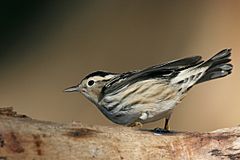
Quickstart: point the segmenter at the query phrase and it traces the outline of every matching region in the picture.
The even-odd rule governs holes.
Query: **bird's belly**
[[[146,109],[141,113],[146,113],[146,115],[145,117],[141,117],[141,115],[139,119],[141,123],[145,123],[152,122],[168,117],[171,113],[173,109],[174,109],[178,102],[179,101],[173,100],[167,100],[169,101],[160,102],[157,104],[156,104],[152,107],[146,107]]]
[[[115,123],[124,125],[128,125],[138,121],[138,122],[145,123],[156,121],[166,117],[172,112],[173,108],[177,105],[178,101],[179,100],[171,99],[173,100],[162,101],[164,102],[159,101],[158,103],[151,103],[139,104],[132,106],[130,106],[126,105],[125,107],[121,106],[117,106],[116,108],[122,108],[119,110],[115,110],[109,111],[104,108],[106,107],[101,107],[98,109],[102,110],[103,114],[109,119]],[[142,114],[146,114],[147,116],[143,119],[141,119]]]
[[[107,110],[105,106],[100,106],[98,107],[105,116],[110,120],[115,123],[123,125],[127,125],[132,123],[136,121],[136,120],[140,115],[140,114],[136,112],[132,113],[134,112],[122,111],[111,111]]]
[[[167,113],[171,111],[175,107],[182,95],[178,93],[177,89],[164,83],[160,83],[155,79],[152,83],[149,79],[149,81],[143,81],[134,84],[125,89],[120,92],[107,95],[104,96],[99,103],[99,108],[103,113],[106,116],[112,121],[119,124],[129,124],[133,123],[137,121],[144,123],[150,122],[158,120],[167,116]]]

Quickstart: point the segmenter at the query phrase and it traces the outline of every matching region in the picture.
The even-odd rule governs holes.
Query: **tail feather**
[[[229,62],[232,60],[230,59],[231,53],[231,49],[224,49],[218,53],[210,59],[199,66],[199,67],[203,67],[208,66],[210,67],[205,71],[204,75],[195,83],[201,83],[210,80],[223,77],[228,75],[231,73],[233,66],[227,62]]]

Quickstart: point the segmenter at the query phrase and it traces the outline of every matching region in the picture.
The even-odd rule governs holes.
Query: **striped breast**
[[[99,103],[100,108],[104,113],[107,117],[114,121],[117,118],[121,119],[121,121],[127,121],[126,123],[136,120],[140,116],[142,112],[152,113],[152,117],[169,108],[163,108],[166,107],[165,101],[166,102],[173,100],[177,101],[176,96],[177,98],[177,89],[175,89],[170,86],[165,82],[161,80],[157,79],[152,79],[150,80],[146,80],[137,82],[129,86],[127,86],[113,93],[106,95]],[[161,106],[161,103],[165,105],[165,106]]]

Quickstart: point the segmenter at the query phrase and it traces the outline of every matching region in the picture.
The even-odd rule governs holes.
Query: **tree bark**
[[[62,124],[50,122],[35,120],[23,115],[19,115],[10,108],[2,108],[0,111],[0,160],[74,160],[97,159],[107,160],[109,159],[120,160],[124,159],[129,160],[156,160],[162,159],[173,160],[192,159],[196,160],[207,159],[226,159],[235,160],[240,159],[240,127],[221,129],[208,133],[189,132],[161,134],[156,134],[151,131],[142,131],[128,127],[118,126],[114,127],[100,126],[94,126],[84,125],[78,122],[74,122],[70,124]]]

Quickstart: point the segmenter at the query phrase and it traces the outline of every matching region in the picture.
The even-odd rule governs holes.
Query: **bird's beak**
[[[79,85],[75,85],[77,86],[73,86],[65,89],[64,92],[79,92],[80,90],[80,89]]]

